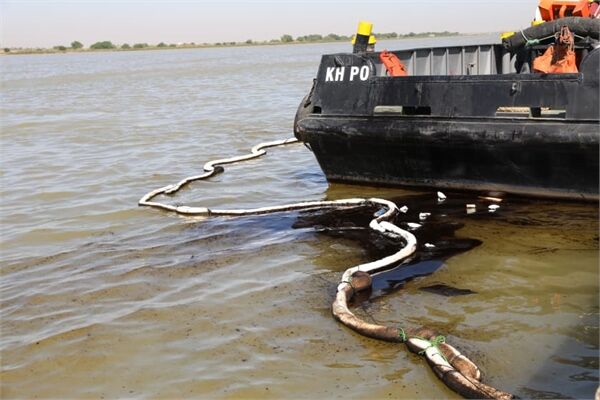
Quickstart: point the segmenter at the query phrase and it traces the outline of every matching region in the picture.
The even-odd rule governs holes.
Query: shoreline
[[[160,50],[197,49],[220,48],[245,47],[266,46],[294,45],[328,43],[342,43],[346,42],[350,43],[349,40],[332,40],[324,39],[322,40],[304,40],[300,41],[296,40],[285,42],[278,40],[255,42],[238,42],[216,43],[169,45],[162,46],[154,45],[149,45],[144,47],[138,48],[131,47],[127,48],[116,47],[103,49],[81,48],[77,49],[71,48],[60,49],[50,48],[8,48],[9,51],[0,51],[0,56],[23,55],[64,54],[75,54],[105,52],[153,51]],[[404,40],[428,38],[437,38],[478,35],[473,33],[443,32],[427,33],[408,35],[400,35],[397,37],[384,37],[376,41]]]

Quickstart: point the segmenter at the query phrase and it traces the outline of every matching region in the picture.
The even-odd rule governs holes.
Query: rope
[[[519,31],[526,42],[526,46],[530,46],[532,45],[539,44],[540,40],[539,39],[535,39],[529,40],[531,39],[527,38],[523,30]]]
[[[445,343],[445,336],[441,335],[437,335],[433,340],[429,340],[419,337],[415,337],[415,338],[429,342],[429,346],[419,352],[418,354],[423,355],[424,355],[429,348],[435,348],[439,350],[439,349],[438,345],[441,343]]]
[[[536,39],[531,39],[527,38],[523,30],[519,31],[526,42],[525,45],[527,46],[531,46],[539,44],[545,40],[552,38],[556,37],[555,36],[554,34],[544,37]]]
[[[398,337],[403,341],[401,342],[406,342],[407,338],[406,334],[403,328],[402,327],[398,327]]]
[[[432,354],[432,356],[438,355],[439,356],[444,360],[446,364],[450,365],[450,363],[447,358],[443,355],[439,347],[439,344],[444,343],[445,343],[446,339],[444,335],[438,335],[432,340],[427,340],[423,338],[419,337],[414,337],[421,340],[423,340],[429,343],[429,346],[418,352],[419,355],[427,355],[427,350],[431,349],[432,348],[438,351],[437,352],[437,353]]]

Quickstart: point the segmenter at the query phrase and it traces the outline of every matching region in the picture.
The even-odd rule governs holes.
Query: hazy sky
[[[290,34],[294,37],[311,33],[333,33],[350,35],[355,31],[358,21],[364,19],[374,23],[374,32],[396,32],[401,33],[428,31],[490,32],[511,30],[527,27],[534,15],[538,0],[471,0],[355,1],[308,0],[298,1],[204,1],[200,0],[174,1],[157,0],[153,1],[116,1],[112,0],[96,1],[81,0],[61,1],[18,1],[0,0],[0,47],[51,47],[57,45],[68,45],[76,39],[87,46],[97,41],[109,40],[116,44],[143,42],[151,43],[206,42],[260,40],[278,38],[283,34]]]

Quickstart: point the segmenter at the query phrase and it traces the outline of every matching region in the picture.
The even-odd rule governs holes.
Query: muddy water
[[[335,322],[329,312],[339,275],[349,266],[392,253],[399,245],[364,229],[374,210],[317,211],[241,218],[189,219],[135,206],[143,193],[199,171],[204,160],[243,153],[258,142],[291,136],[291,125],[297,103],[308,89],[322,53],[346,50],[346,45],[309,45],[252,48],[1,57],[1,200],[1,394],[3,398],[334,398],[458,398],[435,378],[424,362],[403,347],[362,338]],[[447,193],[449,200],[438,205],[435,193],[327,184],[311,153],[301,145],[271,150],[266,158],[232,166],[210,181],[194,183],[170,201],[198,205],[240,207],[361,196],[385,197],[410,207],[397,223],[420,222],[424,225],[415,231],[420,246],[415,256],[396,269],[376,276],[372,295],[356,304],[355,312],[367,319],[389,324],[428,325],[437,328],[482,367],[486,382],[525,398],[590,398],[598,384],[598,205],[506,198],[497,212],[489,214],[486,201],[473,194]],[[477,213],[466,214],[465,203],[477,203]],[[432,213],[425,221],[419,221],[419,212]]]

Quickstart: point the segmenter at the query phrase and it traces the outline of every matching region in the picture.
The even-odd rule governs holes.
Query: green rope
[[[431,343],[430,347],[434,347],[437,348],[439,344],[444,343],[445,343],[446,338],[442,335],[438,335],[429,343]]]
[[[398,331],[398,335],[402,340],[402,342],[406,342],[407,341],[407,337],[405,333],[405,332],[402,327],[399,327],[397,328],[399,332]]]
[[[532,45],[539,44],[540,41],[537,39],[531,39],[527,38],[522,29],[520,32],[522,36],[526,42],[526,46],[530,46]]]
[[[442,335],[437,335],[433,340],[429,340],[422,337],[414,336],[410,338],[413,338],[418,339],[429,342],[429,346],[422,350],[417,353],[420,355],[425,355],[427,349],[432,348],[432,347],[438,350],[438,354],[443,358],[446,363],[450,364],[448,360],[446,358],[441,352],[439,348],[439,344],[444,343],[445,343],[446,338]]]
[[[544,37],[536,39],[531,39],[527,38],[522,29],[520,32],[522,36],[525,40],[526,41],[525,45],[528,46],[530,46],[539,44],[544,41],[551,38],[554,38],[555,36],[554,34]]]
[[[415,338],[423,340],[429,342],[430,345],[426,348],[420,351],[418,354],[422,355],[430,348],[437,348],[439,351],[438,345],[445,342],[445,337],[441,335],[439,335],[434,338],[434,339],[430,341],[424,338],[420,337],[415,337]]]

